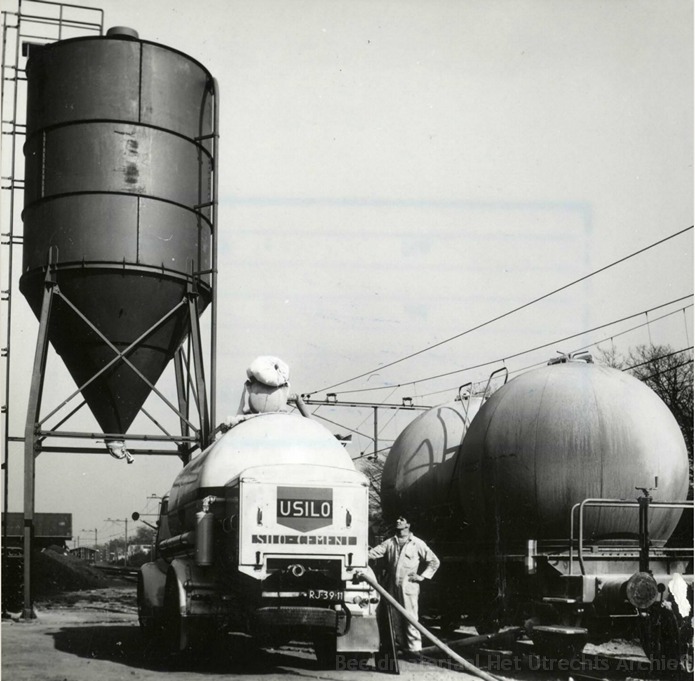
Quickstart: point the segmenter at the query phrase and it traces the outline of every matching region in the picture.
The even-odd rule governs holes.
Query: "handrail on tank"
[[[483,392],[483,400],[485,400],[489,388],[493,378],[497,374],[502,373],[506,374],[505,375],[503,386],[507,382],[509,373],[508,369],[505,365],[496,370],[491,373],[489,377],[484,391]]]
[[[87,31],[95,31],[99,35],[103,35],[104,15],[104,9],[69,3],[55,2],[48,0],[23,0],[28,4],[52,6],[58,9],[57,16],[34,14],[24,11],[21,0],[17,14],[20,22],[31,24],[53,26],[58,28],[58,36],[36,35],[24,33],[20,30],[18,37],[23,38],[33,38],[41,40],[63,40],[63,28],[81,29]],[[64,10],[74,9],[99,15],[98,21],[92,21],[66,16]],[[34,11],[41,11],[38,7]]]
[[[469,426],[468,415],[468,411],[470,404],[470,399],[472,396],[472,391],[470,390],[474,384],[471,381],[462,385],[458,389],[458,399],[461,403],[464,414],[464,424]],[[463,393],[464,389],[469,389],[468,400],[464,401],[464,397]]]
[[[570,512],[569,568],[569,575],[573,575],[574,545],[575,540],[574,533],[574,521],[575,511],[579,508],[578,537],[578,559],[582,576],[586,574],[583,549],[584,509],[587,507],[628,507],[639,508],[639,504],[638,500],[620,499],[588,498],[583,501],[574,505]],[[680,508],[682,509],[693,508],[693,501],[675,502],[656,502],[652,501],[649,508]]]

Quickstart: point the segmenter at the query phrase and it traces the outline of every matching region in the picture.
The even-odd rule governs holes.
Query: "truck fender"
[[[202,587],[205,592],[209,587],[214,585],[204,568],[198,567],[193,559],[183,558],[176,558],[170,563],[162,596],[162,603],[167,588],[176,588],[178,595],[178,603],[181,616],[186,617],[191,614],[191,596]],[[170,581],[174,582],[174,585],[168,586]]]
[[[158,560],[153,562],[146,563],[141,566],[139,578],[142,586],[139,596],[141,600],[140,606],[150,610],[163,608],[166,577],[168,565],[163,561]]]

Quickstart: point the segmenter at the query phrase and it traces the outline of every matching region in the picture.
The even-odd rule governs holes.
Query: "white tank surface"
[[[178,510],[224,486],[246,469],[253,467],[292,464],[301,464],[354,471],[354,465],[348,453],[331,432],[317,422],[295,414],[275,412],[247,416],[244,420],[233,427],[208,448],[183,468],[174,481],[169,497],[169,517],[172,535],[184,530],[177,526]]]
[[[470,423],[480,408],[482,401],[481,397],[464,398],[464,403],[457,401],[435,407],[421,414],[402,431],[392,446],[384,466],[381,488],[381,499],[385,517],[391,520],[401,513],[407,513],[419,532],[430,529],[444,515],[451,513],[449,493],[457,491],[452,479],[455,461]]]
[[[685,443],[677,422],[666,405],[648,386],[624,372],[580,360],[546,366],[520,375],[495,392],[477,414],[465,438],[454,477],[465,521],[478,540],[508,546],[528,539],[551,540],[568,536],[571,507],[587,498],[635,499],[643,494],[639,488],[658,488],[649,492],[655,501],[685,501],[688,487],[688,460]],[[637,538],[638,512],[603,508],[586,511],[585,539],[601,540]],[[654,510],[650,516],[650,537],[655,546],[664,543],[672,533],[681,514],[681,509]]]

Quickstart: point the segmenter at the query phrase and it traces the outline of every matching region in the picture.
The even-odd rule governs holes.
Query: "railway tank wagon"
[[[387,460],[383,483],[385,508],[395,485],[401,499],[413,499],[417,524],[439,553],[446,568],[440,584],[445,593],[454,593],[445,616],[470,615],[480,630],[489,631],[508,624],[524,624],[538,648],[557,655],[571,655],[581,649],[588,638],[610,630],[612,623],[630,621],[640,626],[645,649],[650,655],[679,657],[691,637],[692,549],[681,550],[665,546],[680,518],[688,490],[688,460],[685,444],[677,423],[663,402],[645,384],[622,372],[585,361],[572,360],[553,363],[515,378],[492,395],[473,419],[458,450],[440,465],[450,483],[446,498],[447,516],[441,515],[442,496],[418,496],[416,485],[385,475],[399,466],[391,458],[414,463],[418,447],[393,447]],[[409,443],[431,442],[431,428],[421,429],[426,420],[410,424]]]
[[[243,416],[229,431],[180,471],[161,507],[154,561],[144,565],[139,575],[138,600],[141,627],[146,635],[163,630],[168,645],[178,652],[209,645],[212,631],[243,631],[270,643],[300,641],[313,643],[320,663],[335,666],[335,655],[368,655],[379,649],[379,638],[376,618],[377,594],[354,576],[359,572],[370,572],[368,565],[368,480],[356,470],[346,450],[328,430],[311,419],[279,411]]]

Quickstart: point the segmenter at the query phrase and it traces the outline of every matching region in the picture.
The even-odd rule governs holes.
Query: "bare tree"
[[[693,451],[693,360],[688,351],[674,351],[669,345],[640,345],[630,349],[627,357],[622,357],[613,347],[609,350],[600,351],[601,363],[629,372],[647,385],[659,396],[672,412],[682,431],[687,447],[692,469]]]
[[[367,477],[369,481],[369,508],[370,540],[376,540],[376,538],[383,536],[388,531],[388,526],[383,518],[380,493],[381,491],[381,480],[385,459],[385,452],[378,456],[365,456],[359,459],[358,463],[358,467]]]
[[[692,468],[693,450],[693,361],[688,352],[674,351],[668,346],[653,346],[638,346],[630,355],[632,367],[630,369],[631,373],[651,387],[669,407],[680,426],[688,449]]]
[[[629,372],[650,387],[667,405],[678,423],[684,438],[688,452],[690,473],[690,489],[689,496],[692,498],[693,478],[693,359],[689,351],[675,351],[668,345],[641,345],[631,348],[627,356],[622,356],[613,346],[608,350],[599,350],[599,360],[603,364]]]
[[[689,351],[674,351],[669,345],[655,345],[640,345],[631,349],[626,358],[617,352],[613,345],[609,351],[599,350],[600,363],[629,372],[647,385],[661,398],[671,411],[679,425],[686,444],[689,461],[689,480],[688,499],[693,499],[693,360]],[[684,513],[670,540],[675,545],[692,545],[693,531],[693,513]]]

